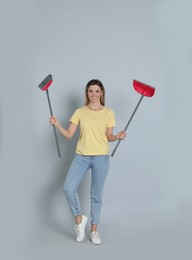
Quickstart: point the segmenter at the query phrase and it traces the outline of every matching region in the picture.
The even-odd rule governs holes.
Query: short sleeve
[[[77,125],[79,124],[80,118],[80,112],[78,108],[73,114],[70,119],[69,122],[71,122]]]
[[[115,116],[115,115],[112,109],[111,111],[110,109],[109,116],[107,127],[110,128],[108,127],[113,127],[116,125]]]

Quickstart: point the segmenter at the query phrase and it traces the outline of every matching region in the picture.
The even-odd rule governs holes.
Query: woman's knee
[[[63,191],[66,196],[70,196],[75,193],[75,191],[71,186],[64,183],[63,190]]]
[[[64,194],[66,195],[71,193],[71,190],[69,186],[65,184],[64,183],[63,190]]]

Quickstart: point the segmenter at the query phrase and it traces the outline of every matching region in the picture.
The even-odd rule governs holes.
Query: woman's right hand
[[[51,116],[50,119],[50,124],[52,125],[56,125],[54,126],[58,127],[60,123],[59,123],[58,119],[54,116]]]

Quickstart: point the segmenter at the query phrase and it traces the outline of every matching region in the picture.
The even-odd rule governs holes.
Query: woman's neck
[[[105,107],[101,104],[99,103],[89,103],[87,106],[89,109],[95,111],[101,110]]]

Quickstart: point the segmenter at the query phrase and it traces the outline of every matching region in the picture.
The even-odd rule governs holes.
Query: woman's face
[[[89,99],[91,103],[95,103],[99,102],[100,104],[100,100],[103,94],[103,91],[101,89],[98,85],[90,85],[88,89],[87,96],[88,94],[88,99]]]

